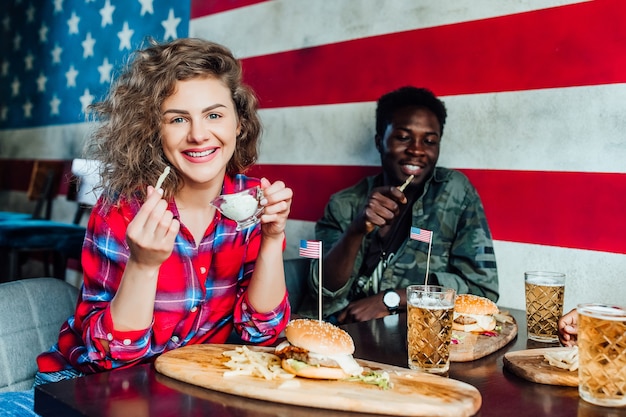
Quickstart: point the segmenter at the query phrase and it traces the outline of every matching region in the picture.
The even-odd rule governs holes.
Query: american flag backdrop
[[[0,86],[0,161],[10,165],[20,160],[39,158],[68,159],[78,156],[87,126],[83,121],[81,97],[100,96],[109,81],[100,81],[106,46],[112,51],[107,60],[115,69],[128,53],[118,36],[128,20],[132,49],[148,34],[160,40],[170,37],[164,23],[179,20],[175,36],[198,36],[223,43],[243,60],[245,77],[259,95],[264,128],[259,163],[250,173],[284,180],[295,192],[288,229],[286,257],[297,258],[300,239],[314,240],[313,228],[330,194],[378,171],[380,163],[374,144],[374,102],[384,92],[408,84],[430,88],[446,102],[449,113],[438,164],[463,171],[479,190],[493,234],[500,275],[502,307],[524,308],[523,271],[538,269],[566,272],[565,308],[584,301],[624,302],[626,291],[622,278],[626,269],[626,137],[626,3],[620,0],[456,0],[441,2],[425,0],[227,0],[179,2],[160,0],[110,0],[113,23],[102,27],[107,0],[11,0],[0,5],[2,42]],[[49,60],[58,35],[62,64],[48,69],[36,57],[28,71],[28,44]],[[78,34],[69,34],[73,11],[79,17]],[[42,48],[39,38],[43,21],[48,28],[48,41]],[[58,116],[50,113],[55,93],[61,102]],[[77,72],[75,88],[67,85],[72,64]],[[40,71],[47,77],[44,93],[38,92]],[[95,40],[93,56],[89,56],[89,31]],[[13,95],[13,80],[19,78],[18,96]],[[59,3],[64,12],[53,12]],[[32,118],[24,116],[30,106]]]
[[[112,79],[133,50],[143,45],[148,36],[160,41],[188,36],[190,1],[144,0],[4,0],[0,10],[2,40],[0,64],[0,127],[2,134],[0,148],[4,157],[10,146],[22,141],[33,141],[34,146],[27,146],[14,156],[62,158],[64,149],[59,149],[59,145],[65,144],[73,147],[82,131],[73,129],[73,125],[84,121],[87,106],[104,95]],[[55,127],[41,132],[32,128]]]
[[[626,286],[622,284],[626,268],[626,136],[626,3],[618,0],[539,0],[529,1],[459,0],[440,2],[416,0],[354,0],[350,1],[296,0],[236,1],[209,2],[192,0],[190,34],[226,44],[243,60],[246,78],[259,94],[265,130],[257,173],[286,181],[295,193],[288,233],[288,256],[296,257],[299,239],[314,239],[313,228],[330,193],[352,184],[363,175],[378,172],[379,158],[374,146],[374,102],[384,92],[408,84],[430,88],[445,101],[449,112],[439,164],[464,171],[477,188],[483,200],[494,238],[501,283],[500,305],[524,309],[523,271],[534,269],[558,270],[567,273],[566,309],[579,302],[595,300],[621,302],[626,299]]]

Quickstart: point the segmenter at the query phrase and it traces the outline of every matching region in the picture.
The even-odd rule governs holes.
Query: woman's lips
[[[212,160],[216,156],[218,148],[210,148],[212,149],[196,150],[188,150],[181,153],[185,158],[191,162],[197,163],[206,162]]]

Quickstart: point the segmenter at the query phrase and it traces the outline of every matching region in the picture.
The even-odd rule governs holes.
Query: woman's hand
[[[263,235],[267,237],[280,237],[282,240],[292,201],[293,191],[285,186],[284,182],[278,181],[271,183],[265,178],[261,178],[261,188],[263,191],[263,199],[261,202],[265,207],[264,211],[261,217],[262,231]]]
[[[560,318],[558,323],[559,339],[562,345],[567,346],[575,346],[577,343],[577,336],[578,314],[575,308]]]
[[[162,192],[149,185],[147,199],[127,228],[126,239],[130,249],[130,259],[139,265],[146,267],[159,267],[172,253],[175,239],[180,227],[179,221],[173,218],[173,213],[168,209],[168,204],[162,197]]]

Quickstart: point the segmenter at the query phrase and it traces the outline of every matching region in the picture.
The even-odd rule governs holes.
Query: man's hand
[[[559,339],[562,345],[571,347],[577,345],[577,336],[578,314],[575,308],[560,318],[558,323]]]
[[[398,187],[390,186],[382,186],[373,189],[363,210],[361,217],[364,221],[366,231],[369,232],[373,230],[375,226],[382,227],[391,223],[401,210],[399,204],[406,204],[407,200],[406,196]]]
[[[364,321],[383,317],[389,315],[389,313],[382,300],[384,293],[382,292],[378,294],[351,302],[343,311],[341,311],[337,318],[340,323],[347,323]]]

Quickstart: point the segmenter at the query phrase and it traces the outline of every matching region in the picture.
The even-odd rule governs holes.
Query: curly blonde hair
[[[154,185],[165,168],[170,165],[162,149],[161,124],[161,105],[166,98],[173,94],[176,82],[196,78],[213,77],[219,80],[230,90],[241,128],[234,154],[227,166],[226,174],[231,175],[244,172],[257,161],[258,153],[257,147],[262,128],[257,112],[258,101],[253,90],[242,82],[242,65],[227,47],[206,40],[191,38],[184,38],[161,44],[149,39],[149,47],[134,52],[124,72],[116,79],[104,100],[91,106],[92,115],[98,124],[87,145],[87,155],[102,162],[102,181],[107,191],[103,194],[110,204],[115,204],[121,198],[130,199],[136,197],[145,200],[147,185]],[[182,185],[180,174],[173,168],[163,186],[166,198],[171,198]]]

